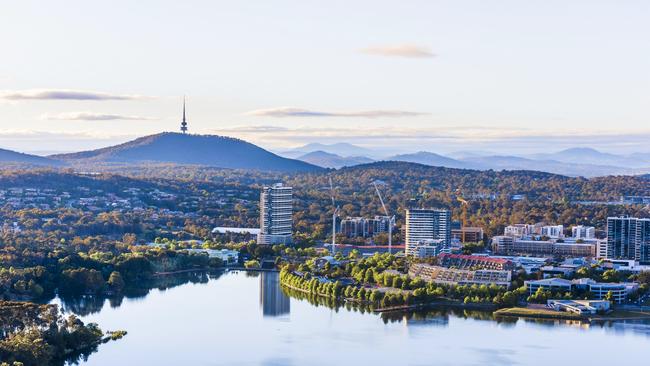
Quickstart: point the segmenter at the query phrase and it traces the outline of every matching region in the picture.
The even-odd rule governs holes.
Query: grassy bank
[[[650,320],[650,312],[642,311],[619,310],[615,310],[605,315],[600,315],[582,316],[577,314],[565,312],[559,312],[551,310],[531,308],[513,307],[515,308],[508,308],[500,309],[494,312],[494,315],[500,316],[521,317],[551,319],[576,320],[582,320],[594,322],[618,321],[629,320]]]
[[[551,310],[541,309],[524,308],[518,307],[511,308],[506,308],[500,309],[494,312],[494,315],[501,316],[522,317],[537,318],[552,319],[575,320],[587,320],[587,318],[583,316],[577,314],[564,312],[559,312]]]

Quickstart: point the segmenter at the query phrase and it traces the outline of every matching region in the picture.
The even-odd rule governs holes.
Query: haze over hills
[[[413,154],[402,154],[389,157],[383,160],[394,161],[399,161],[415,163],[432,166],[436,166],[452,168],[466,169],[471,168],[471,165],[463,161],[456,160],[445,156],[425,151],[421,151]]]
[[[73,164],[79,164],[84,165],[96,163],[133,164],[152,162],[164,163],[202,165],[222,168],[263,170],[274,171],[293,172],[316,171],[322,168],[302,161],[281,157],[250,143],[234,138],[212,135],[195,135],[165,132],[136,139],[119,145],[88,151],[50,156],[50,158],[64,161]]]
[[[348,143],[341,142],[343,143],[326,144],[318,143],[310,143],[297,148],[283,151],[280,152],[281,155],[292,158],[297,158],[309,153],[319,151],[344,157],[349,156],[361,156],[369,158],[373,158],[378,156],[381,152]]]
[[[428,152],[421,152],[414,154],[406,154],[394,156],[385,160],[401,161],[418,163],[426,165],[465,169],[484,170],[520,170],[539,171],[570,176],[583,176],[588,177],[608,175],[629,174],[637,174],[640,172],[630,168],[588,164],[578,164],[568,163],[550,160],[536,160],[513,156],[476,156],[460,159],[452,159],[441,155]]]
[[[373,162],[375,160],[361,156],[354,156],[344,157],[334,154],[322,151],[314,151],[298,157],[297,159],[303,161],[322,167],[329,168],[340,168],[346,166],[351,166]]]
[[[552,160],[560,162],[579,164],[589,164],[605,166],[613,166],[633,168],[644,168],[650,166],[650,154],[634,154],[634,156],[628,156],[605,153],[592,148],[572,148],[553,153],[545,154],[539,154],[531,155],[530,158],[537,160]]]
[[[250,143],[234,138],[211,135],[189,135],[168,132],[142,137],[122,144],[89,151],[52,155],[44,157],[0,149],[0,164],[22,164],[53,167],[68,165],[87,167],[93,164],[134,165],[145,163],[167,163],[183,165],[201,165],[213,167],[237,169],[250,169],[289,172],[315,171],[324,168],[340,168],[370,163],[379,160],[398,161],[450,168],[482,170],[521,170],[540,171],[569,176],[579,176],[590,177],[612,175],[637,175],[650,173],[650,153],[623,155],[606,153],[590,148],[573,148],[551,153],[523,156],[495,155],[482,155],[490,153],[466,151],[453,154],[455,158],[427,151],[383,157],[376,151],[347,143],[329,144],[313,143],[282,154],[296,153],[300,150],[323,149],[300,154],[294,159],[282,157]],[[364,153],[381,157],[376,160],[366,155],[344,155],[344,153]]]
[[[488,170],[530,170],[541,171],[570,176],[582,176],[589,177],[611,175],[636,175],[650,172],[650,153],[639,153],[627,155],[619,155],[601,152],[591,148],[572,148],[553,153],[538,154],[522,156],[504,155],[481,151],[459,151],[448,156],[425,151],[386,156],[377,151],[372,150],[345,143],[331,145],[311,144],[303,146],[300,150],[308,150],[314,147],[326,147],[329,151],[324,150],[319,152],[318,157],[313,157],[307,154],[296,154],[297,158],[318,165],[332,167],[350,166],[355,161],[349,160],[342,163],[326,162],[322,153],[334,154],[327,159],[341,158],[342,153],[337,153],[337,149],[356,152],[365,151],[369,153],[354,158],[364,157],[373,160],[382,160],[412,162],[426,165],[465,169]]]
[[[650,153],[633,153],[626,156],[628,157],[626,158],[631,159],[638,160],[650,163]]]
[[[612,175],[632,175],[639,174],[642,170],[618,166],[571,163],[552,160],[538,160],[530,159],[514,156],[489,156],[487,157],[478,157],[462,160],[472,165],[470,166],[474,169],[484,170],[488,169],[499,170],[530,170],[541,171],[569,176],[579,176],[590,177]],[[649,167],[646,171],[650,171]]]
[[[44,157],[40,156],[22,153],[4,149],[0,149],[0,163],[5,164],[9,163],[14,164],[22,164],[42,166],[58,166],[62,165],[62,162]]]
[[[457,160],[480,157],[494,156],[499,154],[493,152],[477,150],[462,150],[460,151],[456,151],[444,155]]]

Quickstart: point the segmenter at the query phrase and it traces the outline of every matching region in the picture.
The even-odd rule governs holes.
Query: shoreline
[[[499,309],[493,312],[493,315],[500,317],[528,318],[535,319],[560,320],[570,320],[589,321],[588,317],[572,313],[563,312],[559,312],[551,310],[541,309],[535,309],[519,307],[512,307],[510,308],[505,308]]]
[[[565,312],[559,312],[551,310],[541,309],[534,309],[517,307],[508,308],[498,309],[492,313],[496,316],[518,318],[557,320],[571,320],[587,322],[611,322],[631,320],[650,320],[650,313],[642,313],[624,310],[615,310],[609,315],[582,315]]]
[[[650,320],[650,312],[633,311],[621,309],[612,311],[607,315],[583,315],[565,312],[560,312],[548,309],[540,309],[520,307],[497,308],[496,305],[488,303],[472,303],[466,304],[462,302],[448,299],[439,300],[428,303],[424,303],[381,308],[373,308],[371,303],[343,297],[335,298],[329,294],[317,293],[282,282],[281,286],[306,294],[361,305],[369,305],[371,312],[377,314],[407,312],[430,309],[441,308],[452,308],[468,310],[476,310],[489,312],[495,319],[499,317],[533,319],[578,321],[588,323],[599,323],[632,320]]]
[[[460,301],[448,300],[441,301],[437,301],[426,303],[417,304],[394,307],[382,308],[374,309],[373,312],[378,313],[385,313],[405,311],[411,311],[429,309],[439,307],[455,308],[459,309],[476,310],[480,310],[492,312],[496,312],[496,305],[485,303],[472,303],[466,304]]]
[[[381,314],[381,313],[404,312],[440,307],[474,310],[480,310],[494,312],[497,307],[491,304],[474,303],[466,304],[458,301],[446,300],[428,303],[424,303],[408,305],[403,305],[391,307],[370,309],[374,313]],[[285,287],[305,294],[318,296],[339,301],[352,303],[360,305],[373,305],[365,301],[360,301],[356,299],[342,297],[340,298],[335,298],[328,294],[316,293],[281,282],[281,285]]]
[[[634,316],[584,316],[576,314],[564,312],[559,312],[543,309],[533,309],[517,307],[505,308],[497,309],[495,305],[489,304],[474,303],[466,304],[456,301],[449,300],[445,301],[438,301],[430,303],[407,305],[385,308],[381,308],[369,309],[375,314],[407,312],[439,308],[452,308],[468,310],[478,310],[489,312],[496,317],[553,320],[564,320],[579,321],[587,323],[610,322],[633,320],[650,320],[650,313]],[[340,301],[354,303],[360,305],[370,305],[364,302],[361,302],[355,299],[341,298],[334,298],[330,295],[321,293],[316,293],[281,282],[282,286],[302,293]],[[633,312],[622,310],[617,313],[623,315],[633,313]]]
[[[274,268],[270,269],[262,268],[255,268],[235,267],[225,267],[224,270],[227,271],[241,271],[262,272],[275,272],[279,273],[280,271]]]
[[[179,274],[185,273],[200,272],[209,271],[214,269],[208,268],[195,268],[193,269],[189,269],[172,271],[164,272],[156,272],[152,275],[153,277],[164,276]],[[216,269],[219,270],[221,269]]]
[[[242,267],[236,266],[238,267],[228,267],[212,268],[208,267],[204,268],[197,268],[180,270],[164,272],[156,272],[151,276],[155,277],[172,275],[186,273],[199,272],[222,271],[226,272],[231,271],[240,271],[263,272],[280,272],[276,269],[252,268],[248,268]]]
[[[331,299],[340,300],[336,298],[334,298],[330,295],[321,293],[316,293],[297,287],[288,284],[281,281],[280,280],[280,285],[296,291],[310,295],[313,295],[327,298]],[[344,301],[347,299],[340,299]]]

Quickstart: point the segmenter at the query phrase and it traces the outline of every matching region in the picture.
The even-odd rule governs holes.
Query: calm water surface
[[[138,297],[112,301],[96,299],[56,300],[65,310],[79,314],[84,321],[97,323],[104,329],[125,329],[129,334],[121,340],[105,344],[81,363],[85,365],[398,365],[526,365],[570,364],[615,365],[622,361],[643,364],[650,358],[650,325],[646,323],[617,323],[606,326],[592,326],[550,322],[518,321],[496,322],[486,313],[471,313],[459,311],[437,311],[385,318],[376,314],[340,308],[336,310],[324,305],[315,305],[304,299],[290,298],[280,290],[276,273],[262,273],[229,272],[224,274],[194,277],[192,282],[180,281],[162,286]]]

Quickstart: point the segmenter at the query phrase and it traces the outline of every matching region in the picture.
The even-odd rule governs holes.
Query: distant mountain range
[[[376,154],[373,150],[346,143],[325,144],[319,143],[311,143],[306,145],[293,149],[280,152],[281,155],[291,158],[298,158],[307,154],[318,151],[327,153],[334,154],[340,157],[349,156],[358,156],[371,157]]]
[[[318,171],[324,168],[341,168],[381,161],[397,161],[451,168],[481,170],[521,170],[538,171],[569,176],[579,176],[590,177],[612,175],[650,175],[650,153],[638,153],[627,155],[610,154],[589,148],[572,148],[557,152],[522,156],[502,156],[479,151],[461,151],[447,156],[425,151],[387,156],[379,156],[377,151],[347,143],[327,144],[313,143],[282,153],[285,157],[277,155],[250,143],[234,138],[211,135],[188,135],[168,132],[142,137],[122,144],[95,150],[55,155],[44,157],[0,149],[0,164],[5,165],[13,164],[41,166],[68,166],[87,169],[104,165],[136,165],[146,163],[167,163],[181,165],[198,165],[223,168],[292,172]]]
[[[363,156],[354,156],[344,157],[319,150],[319,151],[310,152],[297,158],[299,160],[307,162],[321,167],[330,168],[336,168],[336,169],[347,166],[352,166],[374,162],[374,160]]]
[[[35,155],[26,154],[4,149],[0,149],[0,164],[20,164],[42,166],[58,166],[63,164],[59,161]]]
[[[472,168],[471,164],[464,161],[454,159],[441,155],[429,152],[421,151],[416,153],[395,155],[387,158],[384,160],[391,161],[399,161],[416,163],[425,165],[464,169]]]
[[[48,158],[59,160],[75,165],[89,165],[99,163],[124,164],[155,163],[169,163],[185,165],[200,165],[224,168],[265,170],[291,172],[317,171],[323,168],[302,161],[281,157],[250,143],[234,138],[211,135],[193,135],[167,132],[143,137],[118,145],[95,150],[66,154],[53,155]]]
[[[513,156],[489,156],[466,159],[464,161],[472,164],[472,168],[482,170],[492,169],[493,170],[532,170],[541,171],[569,176],[581,176],[588,177],[612,175],[633,175],[644,171],[636,169],[616,166],[570,163],[551,160],[536,160]],[[649,167],[646,171],[650,171]]]
[[[452,157],[424,151],[414,153],[394,155],[372,160],[369,156],[375,156],[376,152],[370,150],[370,155],[357,155],[352,159],[342,157],[343,153],[337,153],[336,149],[340,147],[344,152],[359,152],[367,149],[348,144],[325,145],[321,144],[310,144],[299,148],[300,152],[314,148],[327,147],[328,151],[318,151],[295,155],[297,159],[309,162],[313,164],[325,167],[331,167],[352,166],[357,159],[359,164],[368,163],[363,158],[370,160],[402,161],[434,166],[464,169],[487,170],[534,170],[570,176],[580,176],[589,177],[611,175],[633,175],[650,173],[650,154],[639,153],[628,155],[620,155],[605,153],[589,148],[573,148],[552,153],[518,156],[496,155],[485,152],[473,151],[463,151],[451,154]],[[324,153],[328,154],[325,159]]]
[[[650,154],[642,154],[638,153],[631,156],[626,156],[600,152],[600,151],[590,148],[571,148],[554,153],[546,154],[539,154],[528,156],[535,160],[549,160],[567,163],[580,164],[589,164],[593,165],[638,168],[646,168],[650,166]]]
[[[547,160],[535,160],[512,156],[474,156],[461,159],[454,159],[441,155],[428,152],[420,152],[413,154],[406,154],[389,157],[386,160],[417,163],[432,166],[438,166],[451,168],[481,170],[529,170],[542,171],[557,174],[573,176],[583,176],[608,175],[613,171],[613,167],[603,167],[586,164],[580,165]]]

